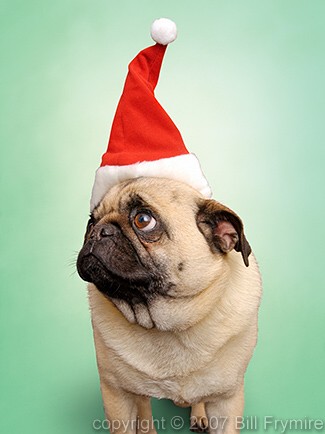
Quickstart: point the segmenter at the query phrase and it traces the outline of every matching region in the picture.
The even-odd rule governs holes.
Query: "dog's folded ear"
[[[220,252],[227,253],[234,249],[238,252],[241,252],[244,263],[248,268],[249,264],[248,258],[251,252],[251,248],[244,234],[244,230],[242,220],[230,209],[214,200],[202,200],[199,204],[199,209],[197,215],[197,223],[200,230],[207,240],[212,250]]]

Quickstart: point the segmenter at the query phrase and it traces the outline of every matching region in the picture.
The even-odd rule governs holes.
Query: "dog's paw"
[[[206,432],[208,432],[208,420],[206,416],[191,416],[190,421],[190,430],[193,432],[201,433]]]

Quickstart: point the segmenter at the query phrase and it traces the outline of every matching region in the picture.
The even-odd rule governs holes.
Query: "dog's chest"
[[[107,380],[116,382],[122,388],[136,394],[169,399],[181,404],[198,402],[205,398],[222,394],[228,393],[236,387],[236,382],[238,375],[238,366],[230,368],[229,366],[224,366],[222,361],[214,359],[207,362],[194,360],[190,364],[189,360],[185,361],[188,357],[187,353],[179,354],[181,356],[173,359],[173,352],[166,351],[166,357],[162,357],[154,364],[147,359],[147,363],[140,361],[142,368],[141,371],[136,363],[130,363],[125,357],[113,356],[113,351],[108,350],[108,355],[107,364],[110,365]],[[138,361],[139,354],[128,354],[136,361]],[[109,361],[114,359],[114,367]],[[179,363],[180,368],[176,369],[175,365]],[[147,357],[151,356],[147,353]]]
[[[150,338],[148,333],[145,340],[142,336],[123,334],[116,334],[112,331],[104,334],[100,362],[108,382],[136,394],[169,399],[181,403],[194,403],[209,397],[227,393],[236,387],[239,372],[242,365],[242,360],[239,356],[230,366],[227,362],[230,347],[221,353],[217,350],[222,345],[218,341],[218,336],[214,336],[215,345],[211,346],[206,342],[192,342],[186,345],[171,334],[168,338],[156,336]]]
[[[147,378],[140,382],[136,381],[132,384],[132,389],[137,391],[135,393],[153,397],[170,399],[181,405],[193,404],[220,394],[229,393],[235,386],[234,382],[229,382],[225,376],[215,367],[195,371],[183,377],[171,377],[163,379],[157,379]]]

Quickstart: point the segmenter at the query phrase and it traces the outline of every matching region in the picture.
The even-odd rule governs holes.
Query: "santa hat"
[[[156,44],[141,51],[130,63],[122,95],[119,102],[113,122],[107,150],[103,156],[100,168],[97,170],[91,198],[91,211],[96,207],[111,187],[125,180],[144,176],[166,178],[177,180],[184,182],[201,192],[206,197],[211,197],[211,190],[203,174],[197,157],[193,154],[189,153],[177,128],[171,119],[156,99],[154,94],[154,90],[158,81],[160,70],[167,45],[175,40],[177,35],[177,29],[175,23],[168,19],[161,18],[153,23],[151,29],[151,35]]]

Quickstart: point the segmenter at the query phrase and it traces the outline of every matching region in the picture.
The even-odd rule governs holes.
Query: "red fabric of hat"
[[[112,126],[107,152],[103,155],[101,166],[112,165],[128,165],[143,161],[151,161],[188,153],[180,133],[175,124],[154,96],[154,90],[158,81],[161,66],[167,46],[158,43],[141,51],[132,61],[129,65],[129,70],[121,98],[118,105]]]

